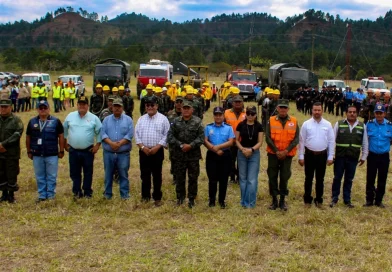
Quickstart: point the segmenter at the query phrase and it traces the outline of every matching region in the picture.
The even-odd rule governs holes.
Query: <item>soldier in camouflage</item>
[[[2,192],[1,202],[6,201],[13,204],[15,201],[14,192],[19,190],[17,183],[17,176],[19,173],[20,145],[20,141],[24,128],[23,124],[20,118],[12,113],[11,99],[2,99],[0,102],[0,174],[0,189]]]
[[[203,119],[203,109],[201,104],[195,99],[194,98],[194,91],[193,87],[189,86],[186,91],[185,101],[187,101],[191,103],[193,108],[193,115],[198,117],[201,119]]]
[[[176,174],[175,176],[177,199],[177,205],[183,204],[186,194],[186,173],[188,170],[188,197],[189,201],[188,205],[191,209],[195,204],[195,199],[197,195],[198,187],[198,177],[200,173],[200,169],[199,160],[202,159],[200,146],[204,143],[204,129],[201,118],[192,115],[193,111],[193,105],[188,101],[184,101],[182,108],[182,115],[174,120],[170,127],[168,135],[167,141],[172,151],[171,157],[173,170]]]
[[[113,106],[113,101],[115,98],[115,96],[109,96],[108,101],[108,107],[104,109],[101,113],[99,117],[99,118],[102,123],[104,119],[108,116],[112,114],[113,114],[112,108]]]
[[[132,97],[130,95],[131,90],[128,87],[125,91],[125,95],[122,87],[121,85],[119,88],[119,93],[121,98],[122,98],[124,106],[124,113],[133,119],[134,101]]]
[[[164,115],[167,115],[170,110],[173,109],[173,103],[170,98],[171,97],[167,95],[167,89],[168,88],[164,87],[162,89],[162,94],[161,98],[162,106],[163,110],[162,111]]]

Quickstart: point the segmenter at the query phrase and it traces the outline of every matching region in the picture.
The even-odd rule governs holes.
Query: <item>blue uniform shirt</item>
[[[214,123],[209,123],[205,128],[205,137],[208,137],[208,141],[214,145],[219,145],[226,142],[230,139],[235,137],[233,130],[231,126],[225,123],[222,123],[222,125],[218,126]]]
[[[352,99],[354,96],[354,94],[351,90],[350,92],[348,91],[346,92],[345,93],[345,99]]]
[[[128,116],[124,114],[117,118],[112,114],[105,118],[103,122],[101,130],[101,134],[103,149],[110,152],[118,152],[118,153],[131,151],[131,147],[132,147],[131,143],[133,136],[134,132],[133,125],[133,120]],[[114,142],[117,142],[123,139],[130,141],[126,144],[121,146],[118,150],[114,151],[110,146],[110,145],[103,141],[103,140],[107,138]]]
[[[366,97],[367,96],[363,93],[358,93],[358,92],[354,94],[354,98],[356,99],[356,102],[362,103],[362,102]]]
[[[378,123],[375,119],[368,121],[367,125],[367,132],[369,143],[369,151],[374,153],[379,154],[389,153],[390,149],[390,141],[392,141],[392,123],[384,119],[383,123],[379,124]]]

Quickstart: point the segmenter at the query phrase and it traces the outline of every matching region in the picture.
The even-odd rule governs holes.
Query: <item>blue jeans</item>
[[[359,160],[352,158],[340,157],[336,157],[334,164],[334,177],[332,187],[332,201],[337,202],[339,197],[341,184],[341,181],[344,174],[343,193],[343,199],[345,204],[350,203],[351,201],[351,191],[354,175],[355,177],[356,168]]]
[[[260,165],[260,154],[259,150],[255,150],[251,157],[247,158],[243,155],[241,151],[238,151],[238,160],[239,180],[241,192],[241,206],[249,208],[255,207],[257,195],[258,183],[258,177]]]
[[[118,171],[119,177],[119,183],[120,195],[122,199],[129,199],[129,182],[128,173],[130,166],[130,152],[116,153],[111,152],[104,150],[103,155],[104,160],[105,176],[104,187],[105,185],[104,197],[111,200],[113,193],[112,195],[113,178],[115,169],[119,170]]]
[[[51,199],[55,197],[58,168],[58,156],[49,156],[45,157],[37,156],[33,156],[33,163],[35,175],[37,181],[38,193],[40,199]]]
[[[93,167],[94,155],[90,150],[92,146],[83,150],[75,149],[70,146],[69,152],[69,156],[70,176],[73,182],[73,186],[72,190],[75,197],[91,197],[93,193],[92,186]],[[83,169],[83,186],[82,183],[82,177],[81,173]]]

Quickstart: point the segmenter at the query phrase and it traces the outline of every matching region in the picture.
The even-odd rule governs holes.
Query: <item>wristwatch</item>
[[[145,145],[141,146],[140,150],[142,150],[146,147],[144,146]]]
[[[180,146],[181,150],[184,146],[182,143]]]

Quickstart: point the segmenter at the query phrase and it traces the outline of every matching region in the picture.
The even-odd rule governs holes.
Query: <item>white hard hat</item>
[[[167,91],[167,89],[168,88],[164,87],[163,86],[162,91]]]
[[[176,80],[176,83],[179,83],[179,80]]]
[[[215,83],[216,82],[211,83],[214,85]]]

